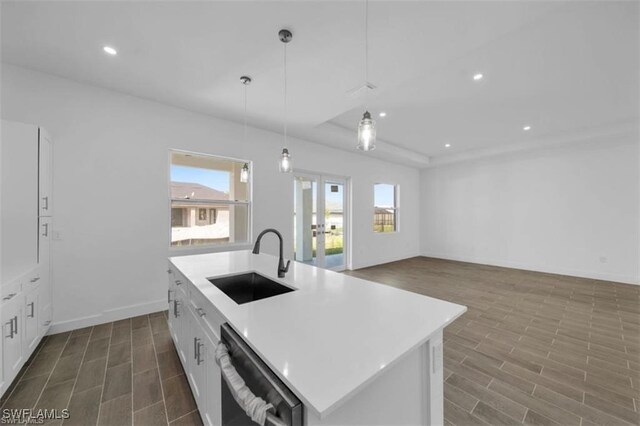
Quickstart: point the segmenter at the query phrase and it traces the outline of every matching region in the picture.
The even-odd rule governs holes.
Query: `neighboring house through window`
[[[240,183],[240,172],[245,162],[210,155],[171,151],[170,155],[171,239],[171,246],[189,246],[193,245],[245,243],[249,242],[251,201],[250,187],[248,183]]]
[[[398,185],[378,183],[374,185],[374,223],[373,228],[374,232],[382,233],[395,232],[398,230]]]

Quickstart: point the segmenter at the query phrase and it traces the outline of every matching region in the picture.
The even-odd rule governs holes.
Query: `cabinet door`
[[[49,275],[50,271],[51,238],[52,228],[52,219],[49,217],[40,217],[38,220],[38,263],[40,267],[40,271],[42,275]]]
[[[205,395],[204,402],[199,408],[202,420],[204,424],[217,426],[221,425],[221,375],[219,367],[216,362],[215,357],[215,350],[218,343],[217,339],[205,332],[204,337],[204,345],[201,356],[204,360],[202,367],[202,372],[206,382],[205,387]]]
[[[168,308],[168,327],[172,337],[176,342],[176,324],[175,307],[174,302],[176,295],[176,286],[174,280],[174,275],[175,276],[172,265],[171,266],[170,262],[167,270],[168,278],[167,298]]]
[[[186,370],[187,366],[189,345],[188,341],[189,340],[188,333],[189,329],[188,320],[188,312],[183,294],[179,291],[176,291],[174,302],[175,335],[174,340],[178,354],[182,363]]]
[[[1,196],[0,203],[1,212],[0,217],[2,254],[0,267],[2,284],[15,279],[33,269],[37,263],[37,232],[38,202],[37,198],[38,184],[38,127],[12,122],[2,121],[0,142],[2,154],[0,158],[0,192]]]
[[[202,406],[205,401],[205,386],[203,364],[204,364],[203,353],[204,341],[202,331],[194,314],[191,309],[184,309],[188,315],[188,334],[190,343],[189,348],[187,362],[185,369],[189,379],[195,400],[198,406]]]
[[[52,149],[50,140],[43,129],[39,129],[39,180],[38,184],[39,190],[39,216],[52,216],[52,199],[51,195],[52,183],[52,157],[51,153]]]
[[[2,337],[3,341],[2,350],[2,359],[4,378],[5,382],[9,383],[14,379],[21,367],[24,360],[22,342],[23,331],[22,308],[22,300],[18,299],[14,299],[14,301],[8,302],[2,305]]]
[[[38,294],[40,289],[38,286],[27,293],[24,299],[24,339],[23,343],[24,345],[24,352],[27,357],[33,352],[39,341],[39,333],[40,329],[39,318],[39,311]]]
[[[52,284],[51,261],[51,236],[52,218],[48,217],[39,217],[38,257],[39,265],[38,269],[39,275],[39,335],[42,336],[47,332],[52,319]]]

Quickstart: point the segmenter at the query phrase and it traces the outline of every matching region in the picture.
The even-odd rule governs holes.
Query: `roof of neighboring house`
[[[388,214],[393,213],[393,208],[375,207],[375,214]]]
[[[171,199],[200,200],[229,200],[229,194],[197,183],[183,182],[175,182],[171,181]]]

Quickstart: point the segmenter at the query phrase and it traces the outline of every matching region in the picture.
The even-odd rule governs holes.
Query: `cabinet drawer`
[[[22,288],[22,279],[15,279],[0,287],[0,303],[3,304],[10,301],[15,300],[21,292]]]
[[[188,289],[188,280],[176,269],[174,269],[173,276],[173,283],[174,283],[177,290],[181,292],[183,297],[188,298],[189,294]]]
[[[43,277],[43,275],[40,270],[40,267],[29,274],[25,277],[24,282],[23,290],[27,292],[38,287]]]
[[[224,318],[205,296],[197,289],[192,289],[191,293],[190,306],[198,320],[208,333],[212,333],[216,340],[220,340],[220,326],[225,322],[226,322]]]

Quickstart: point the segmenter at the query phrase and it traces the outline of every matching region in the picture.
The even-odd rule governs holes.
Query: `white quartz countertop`
[[[290,269],[285,278],[277,278],[277,257],[264,254],[256,255],[247,250],[177,257],[169,258],[188,280],[203,293],[250,346],[306,405],[323,417],[356,393],[376,376],[413,349],[426,342],[433,335],[465,312],[467,307],[292,261]],[[253,271],[297,290],[269,298],[239,305],[206,279]]]

